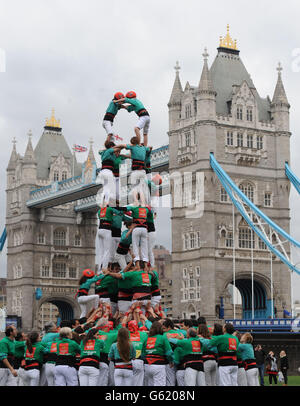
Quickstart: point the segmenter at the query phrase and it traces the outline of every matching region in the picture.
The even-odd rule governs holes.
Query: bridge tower
[[[234,317],[232,293],[233,270],[235,266],[235,285],[241,296],[241,304],[235,306],[236,318],[252,318],[254,306],[254,318],[266,318],[272,315],[271,297],[273,297],[273,316],[282,317],[284,309],[291,311],[291,283],[289,270],[276,258],[271,256],[266,247],[250,230],[236,209],[233,216],[233,207],[228,196],[210,167],[209,155],[212,151],[219,163],[246,195],[271,218],[289,233],[290,225],[289,200],[290,187],[284,172],[284,163],[290,159],[289,106],[281,76],[282,67],[278,66],[278,77],[273,99],[261,97],[243,63],[236,42],[232,40],[227,26],[227,35],[221,39],[214,62],[208,67],[208,54],[206,48],[203,56],[204,60],[202,72],[198,86],[192,86],[187,82],[184,89],[181,85],[178,62],[175,68],[176,76],[169,103],[169,163],[173,194],[172,221],[173,317],[205,316],[214,319],[219,317],[219,310],[224,304],[225,317]],[[201,206],[199,186],[203,188],[203,210],[194,211],[196,202]],[[181,187],[183,173],[192,173],[190,181]],[[273,283],[271,287],[271,263]],[[252,306],[252,285],[254,293]],[[198,183],[196,173],[200,174]]]
[[[6,194],[7,200],[6,217],[7,239],[7,313],[11,315],[17,315],[22,317],[22,328],[26,331],[37,327],[38,311],[43,303],[54,303],[58,308],[62,319],[78,317],[79,313],[79,307],[74,297],[78,283],[79,273],[83,268],[95,268],[94,253],[94,244],[97,222],[95,213],[89,212],[82,214],[76,214],[74,210],[74,202],[54,207],[44,209],[28,208],[26,204],[30,197],[31,190],[48,186],[55,187],[73,176],[78,176],[82,174],[82,168],[86,173],[95,159],[91,147],[87,161],[83,168],[78,164],[65,139],[59,122],[52,111],[52,117],[47,120],[42,134],[35,148],[32,145],[32,133],[28,133],[28,142],[24,157],[17,153],[15,139],[7,171],[7,187]],[[35,297],[36,288],[41,288],[42,296],[38,301]]]

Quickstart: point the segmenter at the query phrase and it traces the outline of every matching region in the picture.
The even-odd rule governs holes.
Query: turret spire
[[[290,105],[289,104],[288,101],[284,87],[281,74],[283,69],[281,64],[279,61],[277,68],[278,74],[278,78],[276,86],[273,97],[272,103],[275,104],[281,103]]]
[[[11,155],[7,169],[15,169],[17,160],[18,159],[18,155],[16,149],[16,144],[17,142],[15,136],[12,141],[13,145],[13,149]]]
[[[180,69],[179,63],[177,60],[174,68],[176,73],[175,79],[171,95],[169,102],[169,104],[176,103],[180,102],[181,100],[182,95],[183,91],[181,83],[179,76],[179,72],[181,68]]]
[[[204,63],[202,72],[198,88],[200,93],[204,92],[206,93],[208,92],[215,93],[215,92],[211,78],[208,66],[208,57],[209,55],[207,51],[207,48],[205,48],[203,53]]]
[[[33,150],[32,143],[31,138],[32,140],[32,132],[30,129],[28,132],[28,142],[25,153],[24,158],[25,161],[28,162],[35,162],[34,152]]]

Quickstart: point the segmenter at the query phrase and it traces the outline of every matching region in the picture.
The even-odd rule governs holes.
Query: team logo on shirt
[[[28,358],[34,358],[34,355],[36,348],[35,349],[34,347],[32,352],[29,352],[28,348],[26,351],[26,353],[25,357]]]
[[[63,343],[59,344],[59,354],[61,355],[65,355],[69,353],[69,344],[67,343]]]
[[[146,284],[150,284],[150,281],[149,274],[146,273],[142,273],[142,282]]]
[[[100,218],[104,218],[106,215],[107,208],[105,207],[106,208],[101,208],[100,211]]]
[[[147,209],[145,208],[139,208],[139,218],[142,219],[146,219],[147,217]]]
[[[201,352],[201,345],[200,341],[196,340],[191,342],[192,346],[192,351],[195,352]]]
[[[88,340],[85,345],[84,348],[84,350],[91,351],[93,351],[95,348],[95,340]]]
[[[154,349],[156,340],[157,339],[153,337],[149,337],[151,338],[148,338],[146,348],[149,349]]]
[[[52,343],[50,349],[50,353],[56,353],[57,351],[57,343]]]
[[[139,333],[133,334],[132,332],[130,335],[130,340],[133,341],[140,341],[140,337]]]
[[[228,340],[229,350],[235,350],[233,351],[237,350],[237,347],[236,340],[232,338],[229,338]]]

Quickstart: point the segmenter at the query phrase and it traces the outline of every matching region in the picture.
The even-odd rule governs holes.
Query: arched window
[[[247,198],[253,202],[254,202],[254,188],[252,184],[248,183],[241,183],[239,187],[241,191],[245,194]]]
[[[54,231],[54,235],[53,242],[54,246],[65,246],[66,244],[66,232],[64,230],[60,229]]]
[[[53,270],[52,274],[53,278],[66,278],[66,263],[62,262],[53,262]]]
[[[196,234],[192,233],[190,235],[190,248],[193,249],[195,248],[195,235]]]

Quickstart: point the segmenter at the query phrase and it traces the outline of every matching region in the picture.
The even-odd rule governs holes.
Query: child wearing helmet
[[[94,308],[97,308],[99,304],[99,295],[88,295],[88,292],[92,284],[96,282],[104,277],[104,275],[96,275],[91,269],[85,269],[79,281],[79,288],[77,292],[75,297],[77,300],[81,310],[80,318],[86,317],[87,312],[87,308],[90,303],[92,303]]]
[[[144,136],[143,142],[145,146],[147,146],[148,140],[148,135],[150,123],[150,116],[148,112],[145,108],[142,102],[136,98],[136,94],[133,90],[126,93],[125,97],[115,100],[114,99],[114,103],[118,105],[125,103],[129,104],[126,111],[130,112],[134,111],[138,115],[139,119],[134,129],[136,136],[139,139],[138,144],[140,144],[141,140],[140,134],[140,130],[143,129],[143,138]]]
[[[120,92],[116,92],[113,99],[109,104],[108,107],[104,116],[102,125],[105,130],[106,130],[107,135],[107,139],[108,143],[110,141],[114,142],[115,140],[115,135],[113,129],[113,125],[114,119],[118,112],[121,108],[127,108],[121,104],[116,104],[115,101],[119,100],[124,98],[124,94]]]

